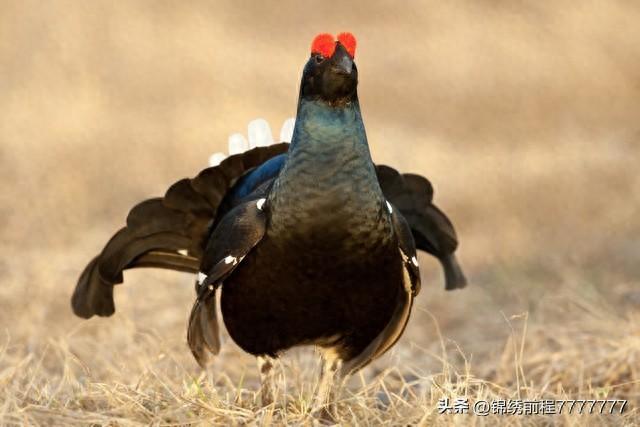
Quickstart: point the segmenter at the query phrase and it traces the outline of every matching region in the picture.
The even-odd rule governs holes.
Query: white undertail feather
[[[294,129],[295,125],[295,118],[292,117],[285,120],[281,128],[280,135],[280,141],[283,142],[291,142]]]
[[[228,154],[222,152],[218,152],[211,155],[208,162],[211,167],[219,165],[224,159],[230,155],[239,154],[253,148],[271,145],[275,143],[284,142],[291,142],[295,122],[295,118],[289,118],[284,121],[280,131],[280,140],[274,141],[270,126],[266,120],[259,118],[250,122],[247,129],[248,139],[242,133],[235,133],[230,135],[228,139]]]
[[[268,146],[273,144],[273,138],[272,134],[271,129],[268,122],[264,119],[259,118],[252,121],[248,124],[248,130],[249,148],[261,147]]]
[[[217,166],[228,156],[222,152],[218,152],[211,155],[208,162],[210,167]]]
[[[229,155],[239,154],[243,152],[248,150],[249,146],[249,143],[246,138],[242,134],[238,133],[233,133],[235,134],[230,135],[228,139],[228,149]]]

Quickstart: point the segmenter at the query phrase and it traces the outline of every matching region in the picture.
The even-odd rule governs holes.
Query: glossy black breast
[[[321,229],[309,230],[303,235],[298,228],[288,236],[267,234],[263,240],[246,258],[222,287],[222,312],[227,329],[236,343],[248,353],[273,355],[296,345],[311,344],[337,344],[345,359],[357,354],[373,340],[390,320],[398,290],[402,287],[402,265],[396,242],[390,233],[383,236],[365,227],[342,228],[323,235]]]

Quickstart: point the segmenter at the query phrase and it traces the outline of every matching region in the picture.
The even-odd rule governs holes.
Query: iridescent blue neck
[[[381,205],[383,198],[369,150],[365,130],[357,100],[349,104],[335,107],[321,101],[302,99],[299,105],[291,146],[288,153],[288,157],[275,183],[270,195],[274,210],[291,214],[303,211],[324,211],[333,210],[352,215],[359,209],[366,211],[376,211]]]

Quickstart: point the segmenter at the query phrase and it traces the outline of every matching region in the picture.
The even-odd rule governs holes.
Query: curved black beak
[[[348,75],[351,74],[353,67],[353,60],[342,44],[338,42],[334,53],[331,59],[332,70],[340,74],[344,74]]]

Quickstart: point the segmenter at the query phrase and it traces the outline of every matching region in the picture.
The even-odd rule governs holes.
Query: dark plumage
[[[82,317],[107,316],[114,312],[113,285],[123,281],[122,270],[137,267],[157,267],[197,273],[197,297],[189,320],[188,339],[192,352],[200,364],[204,365],[208,354],[220,351],[214,291],[221,286],[221,312],[230,336],[244,351],[268,359],[293,346],[311,344],[326,349],[326,376],[350,374],[388,350],[402,334],[408,320],[414,296],[420,291],[420,276],[415,249],[422,249],[437,257],[443,265],[447,289],[461,288],[467,283],[453,255],[458,243],[450,220],[432,203],[433,191],[428,180],[418,175],[402,174],[387,166],[372,164],[357,96],[357,69],[353,61],[355,38],[345,34],[332,46],[327,44],[327,34],[316,40],[303,73],[296,122],[291,145],[281,144],[254,149],[225,159],[219,166],[206,169],[195,178],[181,180],[171,186],[163,198],[148,200],[131,209],[126,225],[108,242],[102,253],[92,260],[81,275],[72,299],[73,312]]]

